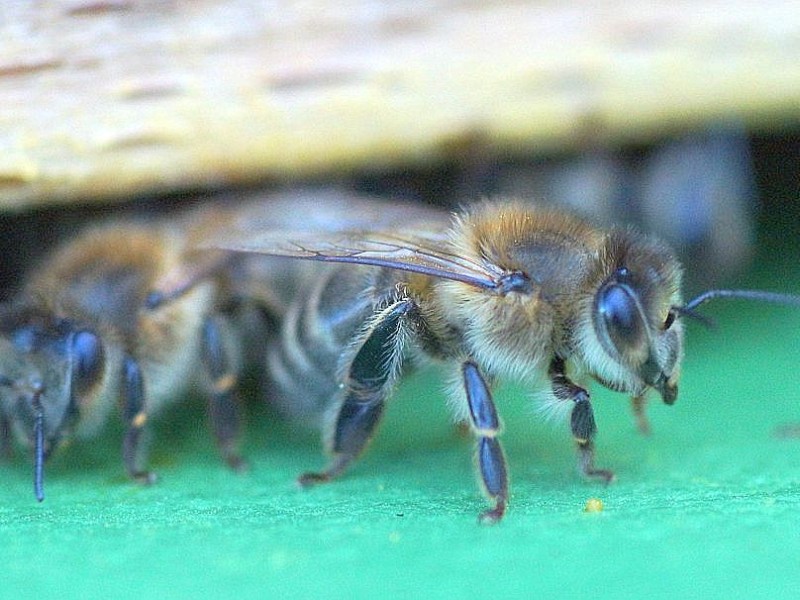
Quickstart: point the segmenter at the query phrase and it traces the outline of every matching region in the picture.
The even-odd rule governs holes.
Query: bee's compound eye
[[[643,333],[643,329],[638,307],[632,292],[627,286],[612,283],[600,291],[597,306],[598,311],[615,346],[619,349],[635,345],[640,339]]]
[[[72,342],[73,380],[80,385],[91,385],[97,378],[102,370],[103,364],[103,352],[102,345],[98,336],[91,332],[87,331],[80,331],[74,334]]]

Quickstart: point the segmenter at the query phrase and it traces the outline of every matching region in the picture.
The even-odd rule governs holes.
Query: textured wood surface
[[[540,2],[351,1],[161,0],[6,0],[0,4],[0,208],[11,209],[42,203],[121,198],[134,194],[243,182],[269,176],[288,177],[433,160],[476,138],[492,149],[515,152],[542,151],[575,143],[588,131],[604,140],[639,139],[713,120],[734,118],[769,127],[800,116],[800,3],[780,0],[767,3],[732,0],[570,3]]]

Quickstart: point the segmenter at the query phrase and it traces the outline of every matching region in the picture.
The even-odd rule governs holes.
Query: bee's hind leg
[[[343,472],[361,453],[373,435],[383,414],[386,400],[390,393],[394,377],[402,358],[402,345],[409,322],[416,312],[416,302],[410,298],[400,298],[393,301],[377,313],[366,333],[349,367],[343,384],[344,398],[335,419],[332,438],[329,443],[334,457],[326,470],[319,473],[304,473],[297,482],[304,487],[329,481]]]
[[[579,468],[582,474],[588,477],[601,479],[607,483],[615,479],[612,471],[605,469],[599,469],[594,466],[594,441],[597,431],[593,410],[588,391],[572,382],[565,374],[565,364],[562,358],[555,358],[551,364],[549,372],[554,395],[561,400],[569,400],[574,402],[570,420],[571,431],[577,445],[579,453]]]

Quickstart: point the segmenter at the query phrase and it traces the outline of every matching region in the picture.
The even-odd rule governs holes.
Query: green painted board
[[[217,460],[199,400],[176,410],[157,426],[151,461],[163,480],[149,489],[126,482],[119,457],[119,426],[114,426],[98,441],[66,447],[48,466],[45,503],[34,502],[30,464],[21,458],[0,468],[0,598],[372,598],[560,598],[798,598],[800,583],[800,438],[776,436],[776,427],[800,421],[800,311],[730,303],[708,308],[720,323],[716,332],[692,324],[679,401],[672,408],[652,402],[653,434],[647,439],[637,434],[624,396],[594,390],[599,429],[598,464],[616,470],[618,480],[608,487],[581,480],[575,472],[574,453],[566,425],[555,426],[539,420],[522,390],[507,385],[497,395],[507,430],[503,437],[512,473],[512,501],[505,521],[494,527],[478,526],[476,516],[485,506],[474,480],[470,440],[460,437],[450,423],[434,372],[417,373],[404,382],[370,451],[344,478],[328,486],[301,492],[293,483],[299,471],[322,466],[317,439],[278,423],[258,405],[251,407],[246,448],[252,467],[248,475],[232,475]],[[747,284],[800,291],[799,249],[770,237]],[[601,498],[606,508],[598,514],[582,511],[590,497]]]

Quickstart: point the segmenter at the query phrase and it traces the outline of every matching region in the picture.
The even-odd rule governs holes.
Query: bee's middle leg
[[[129,476],[139,483],[150,485],[157,481],[157,476],[153,473],[139,468],[138,463],[140,458],[142,437],[148,416],[145,404],[145,395],[144,382],[141,368],[137,361],[131,357],[126,357],[123,367],[122,413],[126,430],[123,442],[123,461]]]
[[[391,390],[392,379],[401,362],[403,338],[412,314],[416,313],[416,302],[408,297],[396,300],[377,314],[349,366],[344,382],[344,398],[336,417],[330,446],[334,457],[325,471],[317,473],[304,473],[297,482],[303,487],[329,481],[340,474],[360,455],[373,435],[383,414],[386,400]]]
[[[237,444],[240,428],[240,418],[238,400],[236,392],[237,375],[226,350],[222,324],[219,316],[210,316],[204,322],[202,332],[201,359],[210,378],[209,415],[213,433],[221,453],[227,464],[233,469],[239,471],[246,469],[247,465],[237,451]]]
[[[568,400],[574,402],[570,420],[571,431],[577,445],[579,453],[579,469],[585,476],[602,479],[607,483],[615,479],[612,471],[605,469],[599,469],[594,466],[594,441],[597,431],[593,410],[588,391],[572,382],[565,374],[565,365],[563,359],[555,358],[551,364],[549,372],[553,393],[559,400]]]

